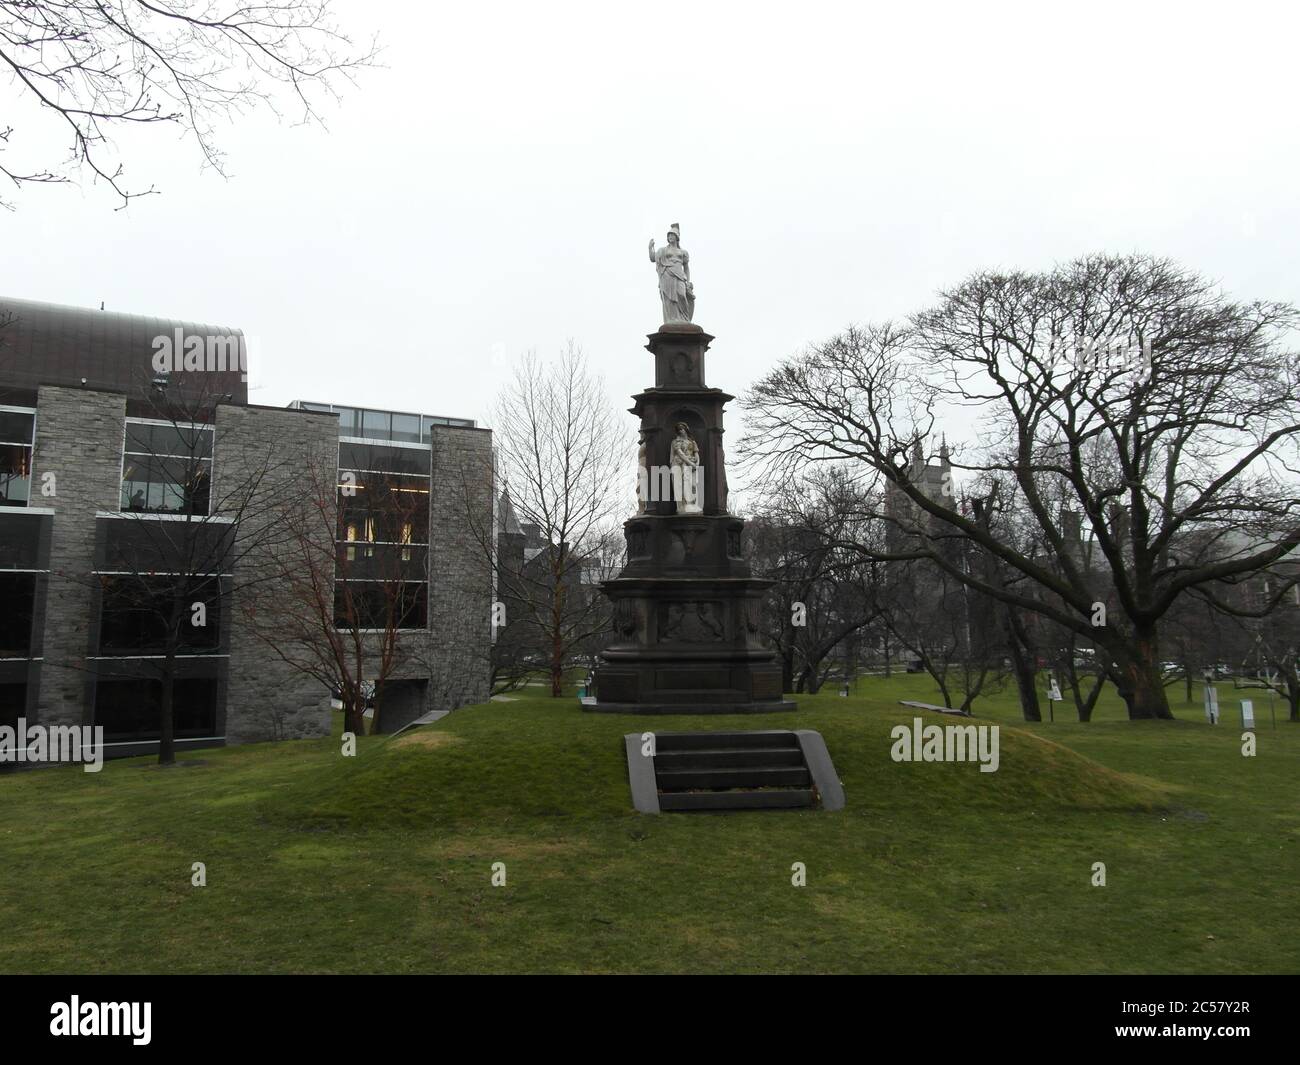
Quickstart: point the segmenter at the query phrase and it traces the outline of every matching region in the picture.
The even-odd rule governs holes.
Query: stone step
[[[693,789],[708,789],[780,787],[808,787],[811,783],[810,773],[803,765],[792,767],[770,766],[749,766],[729,768],[685,769],[663,769],[656,767],[656,781],[661,793]]]
[[[692,750],[729,750],[739,748],[789,748],[798,749],[798,739],[792,730],[758,730],[742,732],[655,732],[655,755],[666,752]]]
[[[660,793],[659,798],[660,810],[665,811],[700,811],[795,808],[812,808],[814,801],[813,791],[809,789],[777,789],[750,791],[741,790],[724,792],[682,792]]]
[[[656,766],[668,769],[699,769],[747,766],[773,766],[802,767],[804,763],[802,752],[798,747],[773,747],[769,748],[715,748],[692,750],[658,750],[655,760]]]

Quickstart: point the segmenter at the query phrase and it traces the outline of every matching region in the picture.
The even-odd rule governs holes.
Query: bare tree
[[[494,433],[498,470],[525,541],[513,552],[472,507],[466,506],[466,520],[492,570],[506,626],[497,628],[497,643],[523,650],[524,662],[535,662],[548,677],[552,696],[561,695],[565,670],[609,627],[609,606],[590,574],[609,570],[609,539],[621,513],[631,509],[635,467],[628,459],[631,449],[598,377],[591,376],[580,349],[572,342],[556,360],[544,363],[531,353],[521,360],[495,406]]]
[[[336,694],[343,706],[345,731],[364,735],[366,709],[372,711],[371,733],[381,732],[385,687],[399,667],[421,659],[425,649],[420,632],[427,626],[428,536],[428,494],[413,490],[399,473],[372,473],[363,484],[339,480],[337,468],[332,464],[304,470],[299,495],[284,499],[276,521],[282,531],[276,552],[267,552],[261,594],[243,596],[243,621],[282,660]],[[351,512],[355,500],[361,512]]]
[[[1159,624],[1179,597],[1215,581],[1234,579],[1269,566],[1300,544],[1300,500],[1295,473],[1300,464],[1300,359],[1285,345],[1298,314],[1286,303],[1231,301],[1207,281],[1163,259],[1093,256],[1041,274],[977,274],[904,326],[857,328],[785,362],[749,393],[749,457],[790,469],[828,460],[859,462],[925,516],[899,558],[927,558],[953,577],[1003,602],[1043,614],[1101,649],[1132,718],[1171,718],[1160,667]],[[1003,501],[1016,500],[1035,525],[1032,550],[934,499],[908,477],[902,458],[933,421],[933,407],[944,404],[973,406],[982,419],[980,440],[959,469],[1001,482]],[[1063,537],[1053,499],[1070,498],[1096,547],[1097,566],[1082,566]],[[944,547],[955,536],[1024,579],[1014,583],[987,580],[984,566],[962,567]]]
[[[228,640],[232,598],[237,580],[252,585],[259,579],[241,564],[265,549],[282,532],[264,518],[276,509],[287,463],[272,447],[241,447],[237,463],[227,460],[215,478],[212,470],[214,434],[219,404],[227,398],[209,388],[210,374],[187,375],[186,387],[170,387],[165,375],[140,392],[139,420],[128,420],[125,431],[121,515],[109,526],[95,573],[55,572],[52,579],[90,585],[99,593],[98,654],[93,668],[74,661],[51,663],[63,668],[90,668],[98,680],[136,680],[143,676],[158,683],[159,765],[175,764],[176,691],[188,659],[221,653]]]
[[[831,673],[836,650],[880,619],[881,609],[878,591],[883,581],[882,565],[863,555],[860,544],[881,532],[881,523],[864,520],[865,507],[851,476],[838,466],[788,484],[766,496],[763,509],[748,518],[750,551],[755,574],[775,581],[767,596],[768,637],[777,649],[782,663],[783,691],[816,693]]]
[[[56,122],[71,143],[67,159],[26,165],[0,157],[0,173],[15,185],[67,182],[83,166],[109,186],[125,206],[131,199],[157,190],[129,188],[112,141],[113,131],[135,126],[162,124],[178,127],[194,138],[206,165],[225,175],[224,157],[214,137],[217,122],[261,106],[294,108],[299,122],[319,121],[319,97],[338,94],[339,83],[374,61],[376,46],[354,47],[335,21],[329,0],[286,0],[280,3],[221,3],[203,0],[0,0],[0,69],[7,70],[20,100],[28,100]],[[14,127],[0,126],[0,153],[13,151]]]

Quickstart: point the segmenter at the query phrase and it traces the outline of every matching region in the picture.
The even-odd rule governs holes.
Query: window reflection
[[[0,410],[0,506],[26,506],[30,504],[33,445],[34,441],[35,413],[28,411]]]
[[[207,516],[210,506],[211,459],[214,430],[209,426],[163,426],[128,422],[124,450],[121,495],[121,510],[139,513],[185,513]]]

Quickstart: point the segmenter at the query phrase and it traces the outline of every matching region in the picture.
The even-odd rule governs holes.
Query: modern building
[[[413,524],[402,550],[420,575],[410,624],[428,651],[402,675],[407,709],[448,707],[486,697],[491,581],[476,581],[475,553],[466,542],[464,513],[478,498],[491,515],[491,435],[471,422],[311,404],[272,408],[249,403],[244,338],[236,329],[0,297],[0,723],[103,725],[110,755],[147,754],[158,746],[163,677],[172,684],[177,748],[324,735],[330,727],[330,693],[240,623],[245,573],[255,572],[275,529],[275,502],[296,497],[312,468],[369,470],[397,466],[423,486],[426,521]],[[167,633],[168,599],[179,591],[192,611],[178,637]],[[446,483],[451,468],[479,470],[477,493],[469,499]],[[340,499],[339,540],[348,541],[355,508]],[[383,530],[374,524],[362,533],[378,546]]]
[[[383,688],[381,731],[393,731],[426,713],[484,700],[490,695],[492,578],[490,558],[493,471],[491,433],[466,419],[295,400],[290,409],[335,416],[338,424],[337,462],[339,527],[335,573],[335,620],[340,629],[365,629],[377,645],[387,628],[397,629],[396,663]]]

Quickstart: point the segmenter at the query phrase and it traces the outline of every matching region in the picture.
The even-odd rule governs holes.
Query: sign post
[[[1049,720],[1054,724],[1054,703],[1062,700],[1061,693],[1057,682],[1054,676],[1049,676],[1049,689],[1047,694],[1047,698],[1049,705]]]

